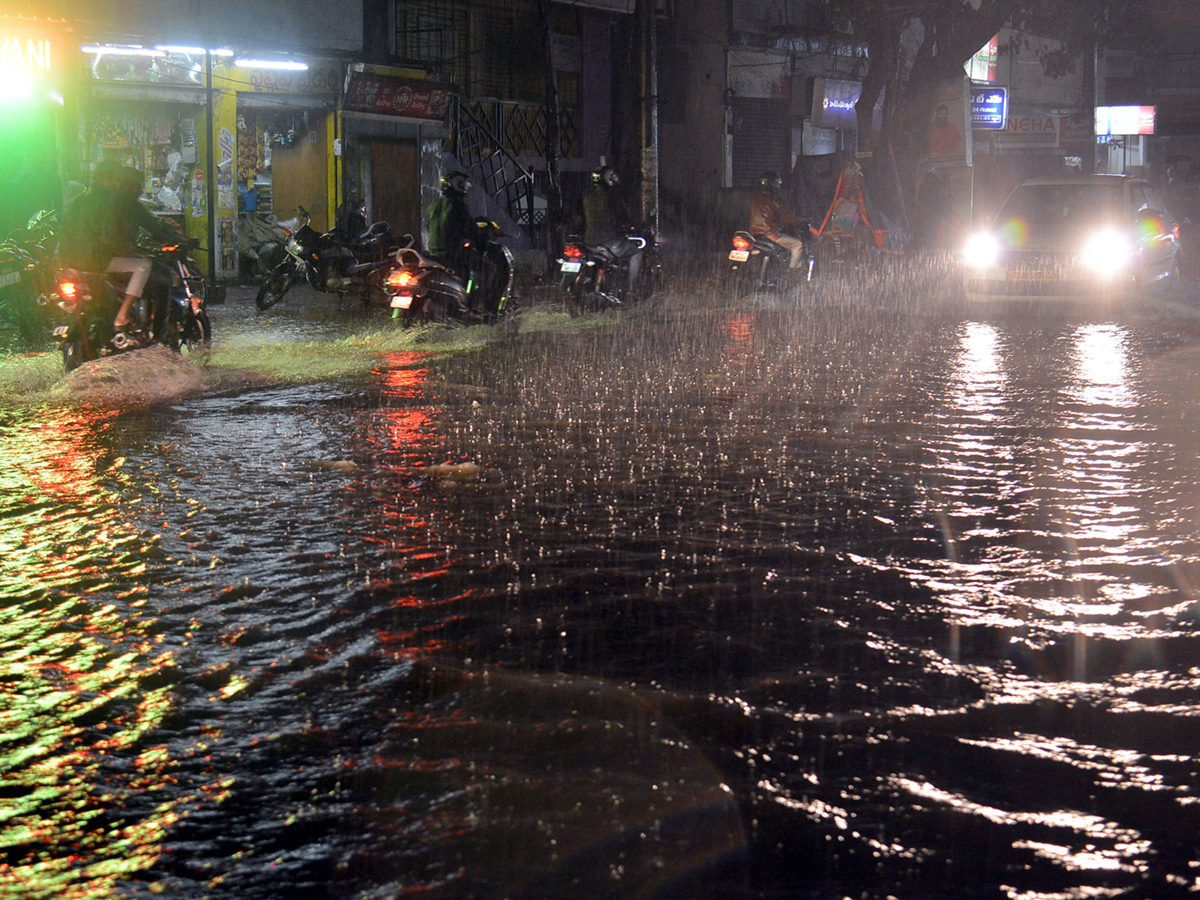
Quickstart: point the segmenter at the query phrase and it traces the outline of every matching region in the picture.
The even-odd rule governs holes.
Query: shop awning
[[[350,71],[343,106],[344,111],[400,117],[437,122],[444,122],[448,114],[450,101],[454,93],[452,86],[442,83],[412,80],[370,71]]]

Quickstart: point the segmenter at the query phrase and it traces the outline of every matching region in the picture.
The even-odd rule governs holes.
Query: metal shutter
[[[734,97],[733,104],[732,176],[734,188],[752,188],[757,186],[763,171],[777,171],[785,180],[790,170],[790,133],[789,102],[781,99],[743,98]]]

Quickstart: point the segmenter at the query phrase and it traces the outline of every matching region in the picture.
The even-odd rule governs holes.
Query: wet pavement
[[[0,362],[4,569],[0,586],[0,887],[18,897],[929,898],[1187,897],[1200,888],[1200,633],[1196,373],[1200,359],[1200,297],[1189,290],[1147,296],[1120,309],[965,308],[936,276],[906,273],[859,283],[832,280],[807,295],[740,298],[700,278],[620,316],[574,317],[531,293],[500,328],[401,330],[383,314],[304,294],[260,315],[244,290],[212,310],[216,346],[207,360],[137,353],[65,376],[52,356],[9,353]]]

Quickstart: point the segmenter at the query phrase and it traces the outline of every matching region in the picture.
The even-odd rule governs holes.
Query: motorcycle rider
[[[441,196],[430,206],[427,216],[429,239],[428,251],[431,256],[458,274],[465,284],[471,284],[472,256],[470,246],[476,236],[476,226],[465,199],[470,187],[468,176],[463,171],[452,171],[441,178]],[[475,290],[471,290],[467,300],[472,306],[476,306]]]
[[[180,237],[176,229],[167,222],[152,214],[139,200],[144,186],[144,175],[134,167],[121,167],[113,219],[111,245],[115,253],[107,271],[128,271],[132,273],[120,308],[114,321],[114,327],[119,330],[129,326],[129,311],[144,289],[152,268],[152,262],[142,255],[138,247],[139,234],[143,230],[156,240],[166,242]]]
[[[441,195],[430,207],[427,215],[429,236],[429,254],[467,278],[470,266],[469,244],[474,237],[475,225],[465,198],[470,186],[468,176],[462,171],[452,171],[441,178]]]
[[[128,312],[144,289],[151,273],[151,261],[136,252],[136,239],[139,228],[145,228],[153,234],[166,236],[163,229],[169,229],[138,202],[142,182],[140,173],[131,168],[127,175],[116,161],[104,160],[96,165],[92,186],[72,201],[65,209],[59,239],[58,254],[61,265],[85,271],[129,274],[129,278],[122,303],[114,320],[114,327],[119,331],[129,327]]]
[[[629,287],[635,287],[638,283],[643,254],[633,241],[627,239],[631,219],[627,207],[618,193],[620,180],[617,172],[606,164],[592,172],[593,189],[584,199],[585,229],[584,238],[586,245],[607,247],[617,258],[628,257]]]
[[[748,209],[749,230],[754,236],[764,237],[790,251],[789,269],[802,268],[807,247],[805,240],[797,235],[783,231],[784,226],[804,232],[808,230],[785,205],[781,193],[783,182],[778,172],[768,171],[763,174],[760,180],[761,189],[750,197]]]

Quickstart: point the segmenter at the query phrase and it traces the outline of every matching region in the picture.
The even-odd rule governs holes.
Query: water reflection
[[[1155,495],[1154,486],[1141,482],[1147,449],[1142,437],[1148,426],[1138,415],[1140,400],[1130,374],[1129,337],[1122,325],[1085,324],[1063,333],[1033,335],[982,321],[961,325],[959,353],[948,382],[941,440],[933,444],[933,460],[928,470],[954,582],[945,598],[969,620],[1010,626],[1032,620],[1051,630],[1102,632],[1101,620],[1124,623],[1137,602],[1160,591],[1159,579],[1138,585],[1103,574],[1117,563],[1135,562],[1155,546],[1155,534],[1145,512]],[[1026,537],[1018,546],[997,547],[992,538],[1015,531]]]
[[[128,876],[154,865],[169,827],[178,820],[179,795],[166,791],[174,782],[175,763],[159,729],[172,707],[171,691],[160,677],[172,668],[172,653],[160,647],[150,622],[138,612],[149,599],[158,557],[158,538],[131,521],[124,508],[134,475],[107,446],[106,435],[120,424],[112,413],[57,410],[23,414],[9,410],[0,433],[0,508],[4,508],[0,545],[0,770],[5,788],[0,798],[0,841],[5,855],[0,880],[16,897],[104,897]]]
[[[36,414],[2,448],[26,467],[3,486],[7,549],[23,560],[21,574],[6,569],[0,635],[8,708],[0,764],[32,787],[6,796],[0,836],[51,895],[223,897],[585,897],[729,900],[754,897],[1078,897],[1195,884],[1197,640],[1180,622],[1189,597],[1168,557],[1197,560],[1193,523],[1177,514],[1175,545],[1164,544],[1159,513],[1193,490],[1196,474],[1160,432],[1163,403],[1147,370],[1147,336],[1127,324],[944,318],[816,303],[797,309],[689,308],[678,320],[652,310],[615,325],[524,335],[448,359],[424,354],[430,344],[354,341],[319,349],[328,379],[179,400],[148,415]]]

